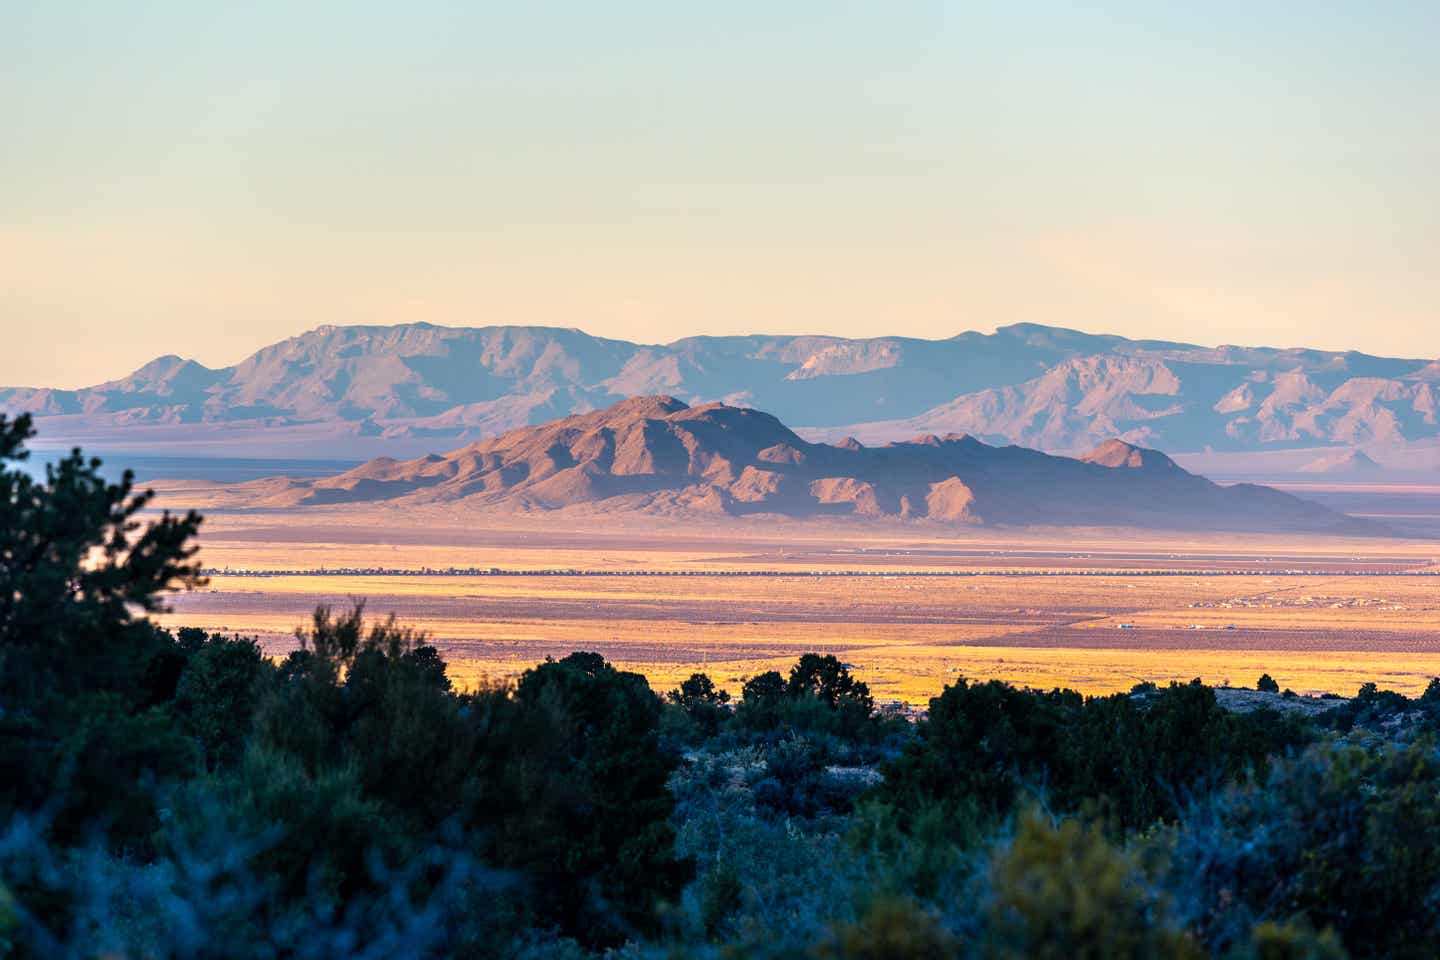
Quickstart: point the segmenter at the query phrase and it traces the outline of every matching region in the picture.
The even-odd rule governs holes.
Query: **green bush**
[[[1106,815],[1121,830],[1141,829],[1159,820],[1174,820],[1190,798],[1219,784],[1264,768],[1272,755],[1298,747],[1312,736],[1302,720],[1264,709],[1243,715],[1222,709],[1210,688],[1196,684],[1174,685],[1157,692],[1086,699],[1073,691],[1024,691],[996,681],[972,684],[962,678],[931,702],[929,720],[901,757],[888,765],[879,797],[900,810],[916,810],[934,804],[968,804],[986,823],[1001,823],[1023,797],[1041,798],[1063,812],[1085,809]]]
[[[1430,955],[1430,946],[1440,934],[1440,913],[1426,905],[1440,902],[1440,761],[1433,742],[1423,741],[1404,746],[1340,744],[1315,746],[1296,759],[1277,764],[1266,780],[1240,784],[1211,798],[1188,814],[1175,839],[1174,885],[1197,930],[1219,952],[1241,943],[1255,922],[1297,916],[1316,929],[1332,929],[1355,957],[1418,957]]]
[[[735,712],[735,725],[751,734],[782,736],[789,732],[824,733],[849,741],[875,742],[885,736],[886,727],[875,714],[874,703],[867,686],[853,677],[848,668],[832,655],[804,654],[792,669],[788,680],[775,670],[760,674],[744,683],[741,701]]]
[[[1249,943],[1227,954],[1227,960],[1347,960],[1348,954],[1332,931],[1316,932],[1303,923],[1281,923],[1266,921],[1257,924],[1251,933]]]
[[[199,640],[192,634],[181,640],[180,646],[188,650],[175,689],[175,711],[200,745],[210,769],[231,765],[238,759],[249,736],[254,717],[275,671],[254,640],[237,637],[208,636],[202,633]]]
[[[1118,960],[1148,958],[1163,960],[1204,956],[1203,951],[1171,916],[1168,906],[1132,855],[1112,846],[1099,831],[1071,819],[1055,824],[1032,812],[1021,818],[1015,839],[995,855],[991,870],[991,895],[985,907],[984,955],[999,960]]]
[[[698,734],[702,739],[715,736],[732,714],[727,706],[730,699],[729,693],[716,687],[713,681],[704,673],[695,673],[682,683],[679,688],[668,693],[667,698],[684,712],[695,725]]]
[[[521,870],[532,881],[529,894],[542,916],[554,918],[564,932],[586,943],[612,943],[655,926],[658,906],[676,896],[693,874],[693,863],[674,855],[674,829],[667,823],[675,804],[665,784],[677,761],[660,751],[656,734],[662,705],[639,674],[618,672],[597,654],[576,653],[525,672],[507,709],[502,709],[486,743],[488,776],[476,781],[470,816],[490,832],[485,850],[496,866]]]
[[[882,896],[874,902],[858,920],[835,924],[824,938],[813,947],[808,954],[815,960],[940,960],[971,955],[958,938],[946,928],[937,916],[913,900]]]

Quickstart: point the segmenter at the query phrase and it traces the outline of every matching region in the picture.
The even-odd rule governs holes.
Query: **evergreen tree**
[[[144,615],[161,610],[165,592],[202,583],[192,540],[201,521],[196,513],[176,517],[167,513],[146,524],[139,519],[153,495],[135,492],[129,471],[116,483],[102,477],[100,460],[84,458],[78,449],[48,468],[41,482],[14,466],[30,456],[24,444],[34,435],[29,416],[0,417],[0,811],[58,806],[57,830],[75,830],[109,804],[111,830],[136,837],[148,830],[150,806],[140,788],[143,781],[176,775],[194,763],[193,744],[157,712],[174,693],[183,657],[170,636],[154,627]]]

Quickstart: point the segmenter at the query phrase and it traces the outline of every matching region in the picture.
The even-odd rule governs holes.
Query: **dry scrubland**
[[[545,517],[488,528],[481,519],[438,510],[347,509],[232,513],[209,506],[201,556],[207,567],[257,570],[480,568],[632,571],[781,570],[770,576],[499,577],[322,575],[254,577],[216,576],[204,591],[177,597],[167,623],[254,633],[275,653],[289,648],[291,632],[317,603],[345,604],[354,596],[429,632],[463,685],[511,677],[546,656],[591,649],[665,687],[700,669],[736,693],[743,677],[791,663],[803,651],[833,652],[853,666],[880,698],[923,703],[959,674],[1040,686],[1067,685],[1093,694],[1127,688],[1138,680],[1204,680],[1248,686],[1264,671],[1298,692],[1351,692],[1366,679],[1413,695],[1440,671],[1440,579],[1385,576],[1220,576],[1219,569],[1423,570],[1440,558],[1440,545],[1425,541],[1142,534],[1101,530],[1008,531],[749,520],[708,527],[641,524],[559,528]],[[905,576],[918,571],[1034,571],[1028,575]],[[1176,568],[1211,572],[1163,577],[1114,573]],[[892,572],[885,576],[821,578],[803,573],[845,571]],[[162,503],[191,505],[184,489],[162,487]]]

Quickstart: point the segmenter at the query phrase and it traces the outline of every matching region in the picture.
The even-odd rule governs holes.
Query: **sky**
[[[1440,3],[1424,2],[991,3],[931,2],[454,2],[104,0],[0,0],[0,385],[80,386],[120,376],[159,354],[176,353],[221,367],[284,337],[327,323],[547,324],[650,343],[691,335],[765,332],[941,337],[1023,321],[1193,342],[1317,347],[1419,357],[1440,357]]]

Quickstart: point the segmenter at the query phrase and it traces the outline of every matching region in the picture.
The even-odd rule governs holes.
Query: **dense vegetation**
[[[806,655],[788,671],[749,677],[737,702],[701,673],[663,696],[593,653],[540,663],[511,686],[455,691],[435,649],[400,624],[320,609],[284,660],[268,659],[252,640],[184,628],[172,634],[149,622],[167,591],[200,583],[191,545],[199,517],[141,517],[149,501],[75,454],[36,482],[9,468],[0,478],[0,957],[718,957],[898,958],[1147,957],[1310,958],[1431,956],[1440,928],[1440,759],[1431,733],[1440,721],[1440,681],[1415,700],[1369,686],[1316,719],[1273,709],[1232,712],[1199,682],[1100,698],[957,680],[918,723],[878,708],[869,690],[834,656]],[[30,423],[0,419],[0,460],[23,458]]]

